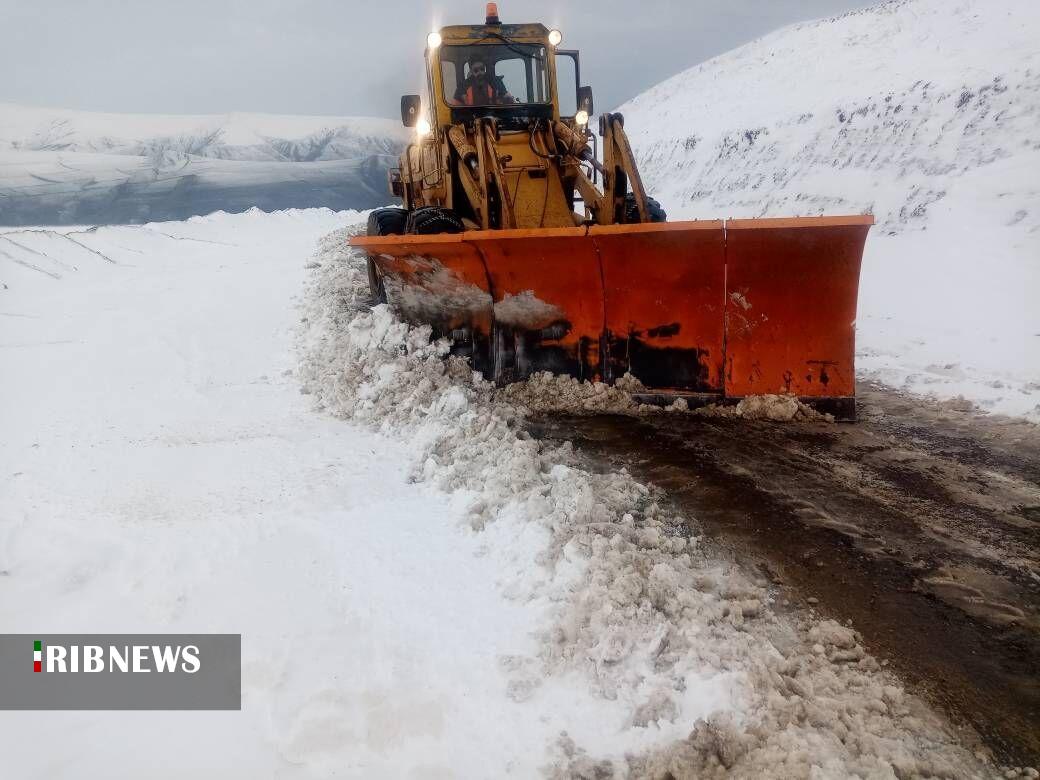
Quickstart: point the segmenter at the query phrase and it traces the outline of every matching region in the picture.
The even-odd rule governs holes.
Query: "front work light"
[[[558,29],[554,29],[549,32],[548,36],[548,40],[551,45],[555,47],[559,46],[562,41],[562,34]]]
[[[415,127],[417,135],[420,139],[426,136],[431,132],[431,125],[429,121],[426,117],[419,117],[416,123]]]
[[[576,123],[580,126],[586,126],[589,120],[589,116],[588,112],[583,109],[578,111],[577,111],[574,118]]]
[[[434,31],[429,33],[427,39],[427,47],[432,50],[438,48],[442,42],[442,37],[438,32]]]

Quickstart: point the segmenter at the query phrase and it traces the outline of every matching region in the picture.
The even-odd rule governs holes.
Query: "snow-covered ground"
[[[497,392],[382,306],[369,310],[363,260],[344,244],[358,212],[252,211],[133,226],[0,231],[0,624],[15,632],[242,632],[244,710],[230,713],[0,713],[4,776],[461,777],[713,777],[992,776],[971,735],[955,732],[878,664],[851,628],[782,608],[762,576],[714,556],[696,535],[696,519],[674,517],[664,494],[625,473],[592,470],[569,449],[534,441],[523,431],[525,389]],[[1035,415],[1040,397],[1038,223],[1036,10],[1022,2],[909,0],[783,31],[674,78],[623,108],[649,183],[675,217],[874,211],[878,216],[864,271],[859,362],[865,374],[914,391],[967,396],[996,411]],[[148,159],[84,121],[60,150],[41,143],[4,152],[37,166],[146,166]],[[181,157],[195,165],[287,165],[164,146],[154,158],[160,168]],[[235,129],[233,147],[261,146]],[[45,138],[20,126],[8,138]],[[529,397],[558,391],[536,385]],[[153,137],[143,124],[130,137]]]
[[[199,116],[110,114],[38,108],[0,102],[0,225],[142,222],[157,219],[175,219],[219,210],[244,211],[255,205],[266,210],[296,207],[368,208],[387,202],[386,172],[402,149],[408,134],[398,121],[361,117],[319,117],[242,114]]]
[[[928,773],[970,777],[987,771],[952,733],[867,654],[853,631],[829,621],[774,612],[768,586],[759,576],[709,556],[664,507],[662,495],[623,472],[595,474],[568,450],[532,441],[517,425],[523,414],[418,331],[396,322],[385,306],[368,312],[363,260],[345,247],[346,231],[332,233],[309,262],[316,240],[359,215],[317,211],[212,215],[183,222],[82,230],[5,232],[33,261],[4,261],[0,302],[0,344],[8,380],[0,385],[0,588],[0,623],[19,632],[235,631],[244,634],[242,713],[0,713],[0,744],[6,770],[18,776],[183,777],[190,773],[292,777],[584,776],[753,774],[771,776]]]
[[[988,410],[1040,418],[1040,166],[1040,6],[1030,0],[895,0],[830,19],[790,26],[668,79],[621,107],[648,188],[676,219],[873,212],[879,220],[868,240],[863,270],[858,323],[859,373],[903,389],[949,398],[963,395]]]
[[[504,598],[496,584],[509,556],[459,528],[464,513],[444,495],[410,481],[411,445],[315,414],[292,374],[295,304],[316,239],[351,215],[311,211],[213,216],[186,222],[80,231],[4,233],[38,254],[36,268],[5,262],[0,307],[0,343],[5,379],[0,390],[0,469],[5,487],[0,495],[0,623],[10,630],[37,632],[242,632],[244,659],[244,713],[2,713],[0,739],[6,775],[57,776],[183,777],[194,772],[232,776],[479,776],[492,765],[530,776],[544,760],[544,747],[564,728],[601,743],[597,730],[622,710],[561,678],[530,705],[514,704],[507,694],[511,679],[503,658],[531,656],[544,603]],[[697,687],[704,713],[729,701],[727,677],[721,674]],[[33,737],[50,733],[47,751]]]

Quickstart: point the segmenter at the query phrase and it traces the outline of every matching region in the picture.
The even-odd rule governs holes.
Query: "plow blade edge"
[[[611,382],[630,372],[663,398],[679,395],[701,403],[765,393],[792,393],[845,419],[854,416],[854,338],[859,271],[866,234],[874,218],[857,216],[688,222],[468,232],[450,235],[355,237],[350,243],[368,252],[382,276],[389,304],[408,322],[432,325],[437,334],[448,336],[486,377],[504,384],[543,371]]]

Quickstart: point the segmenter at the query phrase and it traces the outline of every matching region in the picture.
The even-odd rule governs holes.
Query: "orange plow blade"
[[[369,252],[381,275],[390,305],[409,322],[431,324],[439,335],[452,337],[457,352],[467,355],[486,377],[504,384],[543,371],[611,382],[630,372],[651,389],[645,399],[665,402],[679,396],[700,404],[764,393],[792,393],[845,420],[854,417],[854,333],[860,261],[871,217],[808,218],[713,221],[466,232],[452,235],[356,237],[350,243]]]
[[[614,379],[630,372],[649,387],[719,394],[723,393],[725,249],[723,223],[719,221],[600,226],[589,228],[590,239],[600,254],[603,275],[606,315],[604,337],[608,352],[607,374]]]
[[[846,399],[844,405],[852,405],[855,392],[855,327],[860,267],[867,232],[874,219],[870,217],[732,220],[727,223],[727,325],[726,395],[737,396],[782,392],[806,398]]]

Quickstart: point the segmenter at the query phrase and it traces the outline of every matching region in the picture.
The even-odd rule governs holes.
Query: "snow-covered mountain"
[[[390,201],[384,174],[404,145],[408,133],[396,121],[361,117],[319,117],[242,114],[199,116],[109,114],[36,108],[0,103],[0,225],[133,222],[183,218],[216,210],[242,211],[256,205],[268,210],[296,207],[326,206],[335,209],[372,207]]]
[[[398,155],[409,134],[398,122],[382,118],[310,116],[234,113],[215,115],[162,115],[99,113],[30,107],[0,102],[0,148],[27,151],[90,152],[148,157],[163,152],[221,159],[252,161],[306,162],[363,158],[372,155]]]
[[[696,218],[873,213],[879,222],[869,238],[862,279],[859,319],[859,364],[866,374],[912,390],[976,398],[991,410],[1040,415],[1040,181],[1040,6],[1030,0],[891,0],[863,10],[787,27],[664,81],[621,107],[649,191],[661,200],[672,218]]]

